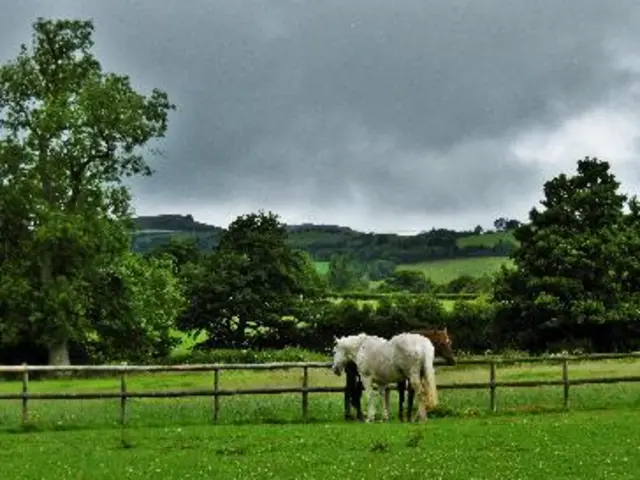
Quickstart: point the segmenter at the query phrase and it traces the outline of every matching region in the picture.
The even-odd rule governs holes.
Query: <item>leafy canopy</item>
[[[190,305],[181,322],[183,328],[189,330],[194,329],[208,332],[211,345],[245,344],[249,331],[259,328],[276,330],[283,326],[281,317],[296,314],[297,310],[303,307],[304,302],[318,297],[322,289],[322,284],[308,255],[292,249],[287,243],[287,231],[276,214],[260,212],[240,216],[233,221],[221,237],[218,249],[204,260],[199,276],[194,280],[190,298]]]
[[[130,193],[122,183],[123,177],[152,174],[141,150],[150,142],[163,137],[167,129],[168,112],[174,108],[165,92],[155,89],[147,97],[133,90],[128,76],[104,72],[92,52],[93,22],[80,20],[47,20],[40,18],[33,24],[34,33],[31,48],[22,45],[16,59],[0,67],[0,187],[1,249],[0,308],[2,315],[3,342],[20,335],[28,335],[51,348],[50,362],[68,363],[68,340],[83,340],[92,322],[99,321],[86,314],[97,297],[104,268],[122,258],[130,248],[127,229],[130,212]]]
[[[560,342],[571,337],[580,337],[594,341],[606,330],[598,330],[598,326],[621,321],[628,322],[637,321],[640,302],[637,286],[638,282],[640,244],[637,202],[619,192],[619,185],[607,162],[588,157],[577,162],[577,173],[572,176],[562,174],[544,184],[543,210],[533,208],[529,214],[530,222],[516,229],[515,238],[521,243],[512,256],[517,269],[504,270],[498,280],[495,297],[510,309],[505,324],[517,342],[536,349],[545,349],[549,343]]]

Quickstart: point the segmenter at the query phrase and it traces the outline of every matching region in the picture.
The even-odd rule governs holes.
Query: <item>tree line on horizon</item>
[[[457,348],[471,352],[516,348],[533,352],[578,348],[590,351],[626,350],[640,347],[640,203],[619,192],[619,185],[607,162],[589,157],[578,161],[575,175],[562,174],[544,183],[542,209],[532,208],[527,222],[514,229],[513,266],[492,275],[487,295],[473,301],[457,301],[451,311],[445,311],[431,291],[409,296],[405,278],[391,275],[387,284],[396,294],[384,297],[375,305],[348,300],[335,303],[326,294],[340,282],[335,272],[351,270],[359,262],[384,259],[379,252],[392,252],[394,260],[405,262],[419,251],[450,252],[455,235],[415,236],[390,248],[383,236],[372,235],[370,248],[327,252],[331,265],[328,277],[320,277],[313,262],[320,253],[290,244],[291,233],[274,212],[254,212],[239,216],[220,232],[215,248],[203,249],[197,242],[173,241],[154,246],[142,254],[132,251],[133,220],[130,191],[122,182],[124,178],[152,173],[143,153],[151,141],[165,137],[169,112],[175,108],[164,91],[154,89],[146,96],[134,90],[128,76],[105,72],[92,52],[92,20],[36,20],[31,48],[22,47],[16,59],[0,67],[0,296],[0,364],[21,362],[61,364],[124,361],[144,362],[165,361],[186,334],[205,334],[199,349],[300,347],[324,351],[335,334],[365,331],[385,336],[420,325],[450,326]]]
[[[512,231],[521,223],[517,220],[500,217],[494,223],[496,229],[486,232],[479,226],[472,230],[458,231],[447,229],[433,229],[413,235],[401,235],[389,233],[365,233],[346,227],[331,225],[284,225],[287,232],[287,242],[294,248],[303,250],[310,254],[315,261],[330,261],[335,254],[344,254],[363,262],[382,260],[400,264],[455,258],[464,258],[482,256],[507,256],[516,248],[516,243],[508,233]],[[146,253],[176,238],[192,238],[203,251],[216,249],[224,228],[209,225],[195,221],[191,215],[158,215],[133,218],[137,229],[133,234],[133,252]],[[487,240],[483,240],[482,233],[503,233],[497,239],[486,236]],[[473,242],[463,243],[470,237],[476,237]]]

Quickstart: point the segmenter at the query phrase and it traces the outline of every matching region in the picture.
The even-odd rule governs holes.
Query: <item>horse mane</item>
[[[337,347],[348,348],[350,349],[353,348],[364,341],[367,336],[365,333],[360,333],[360,334],[344,336],[335,339],[335,344]]]

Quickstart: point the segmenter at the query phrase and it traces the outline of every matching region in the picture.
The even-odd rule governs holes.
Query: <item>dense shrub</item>
[[[476,299],[463,301],[457,300],[454,304],[453,309],[447,313],[447,327],[455,343],[455,347],[466,351],[479,353],[488,350],[492,350],[499,349],[503,347],[494,335],[493,329],[493,325],[495,317],[495,306],[486,298],[480,297]]]
[[[227,349],[195,350],[174,355],[159,363],[172,364],[203,364],[222,363],[226,364],[237,363],[259,363],[282,362],[327,361],[327,355],[320,352],[316,352],[294,347],[286,347],[282,349]]]

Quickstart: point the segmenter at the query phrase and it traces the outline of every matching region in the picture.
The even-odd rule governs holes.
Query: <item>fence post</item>
[[[126,372],[124,369],[121,373],[120,382],[120,423],[123,427],[126,423],[126,402],[127,398],[126,395],[127,391],[126,376]],[[122,364],[126,366],[126,363]]]
[[[219,377],[220,371],[219,367],[215,367],[214,370],[214,406],[213,419],[214,423],[218,421],[220,403],[219,390]]]
[[[568,365],[568,361],[565,357],[562,362],[562,371],[563,391],[564,389],[563,396],[563,405],[564,409],[569,409],[569,391],[570,383],[569,385]]]
[[[27,424],[29,420],[28,401],[28,391],[29,377],[29,373],[27,369],[27,363],[23,363],[22,365],[24,369],[22,377],[22,421],[23,425]]]
[[[308,380],[309,382],[308,373],[308,367],[304,365],[303,369],[302,390],[302,413],[303,421],[308,421],[308,392],[307,390],[309,385]]]
[[[489,380],[490,396],[490,412],[497,412],[496,397],[496,367],[495,362],[491,359],[490,366],[490,376]]]

